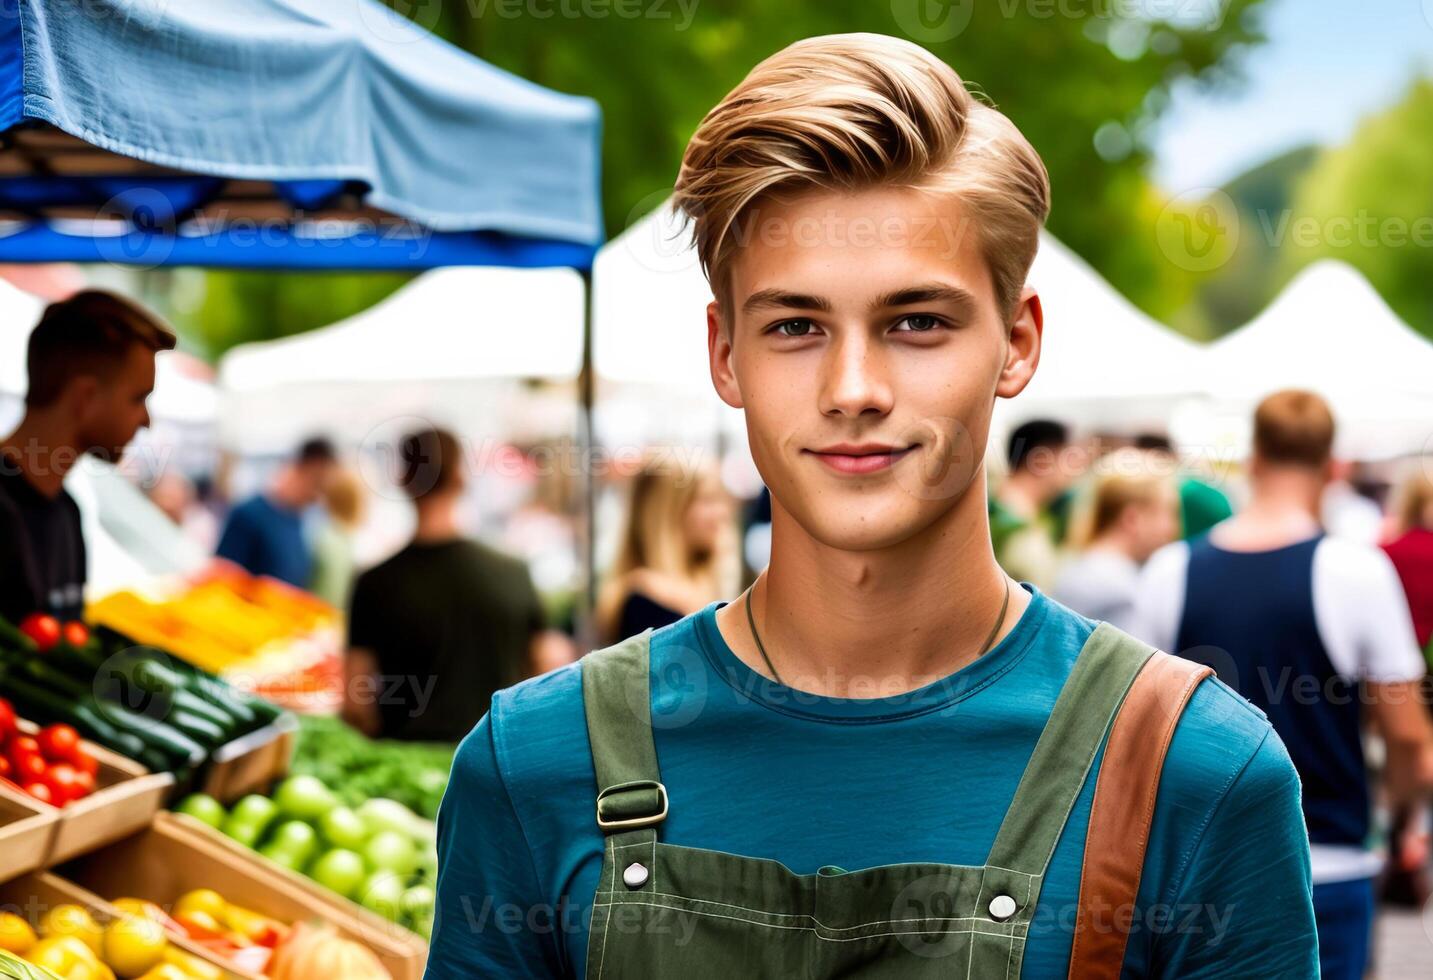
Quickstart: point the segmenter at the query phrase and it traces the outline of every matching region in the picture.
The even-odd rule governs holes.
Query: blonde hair
[[[1079,549],[1088,547],[1114,527],[1129,507],[1157,505],[1161,500],[1174,500],[1175,485],[1168,466],[1148,452],[1134,449],[1122,449],[1111,453],[1096,463],[1094,478],[1086,489],[1071,525],[1069,540],[1072,547]]]
[[[1320,468],[1330,459],[1335,431],[1334,418],[1325,400],[1313,392],[1295,389],[1287,389],[1267,396],[1256,407],[1254,419],[1253,447],[1257,456],[1271,463]]]
[[[364,494],[364,486],[358,475],[352,470],[345,467],[335,471],[325,486],[323,493],[325,507],[331,517],[340,525],[346,528],[353,528],[361,523],[365,512],[366,500]]]
[[[897,186],[959,197],[992,273],[997,302],[1006,319],[1013,313],[1038,246],[1038,233],[1050,210],[1050,190],[1047,169],[1029,142],[1002,113],[972,97],[953,68],[915,43],[883,35],[859,33],[823,36],[797,41],[758,64],[703,120],[686,148],[675,187],[674,204],[690,222],[702,266],[718,298],[729,291],[730,259],[742,236],[732,232],[748,208],[764,197],[808,189],[859,190],[877,186]]]
[[[709,468],[689,467],[669,458],[648,461],[632,480],[625,524],[618,551],[598,600],[596,614],[601,633],[611,638],[618,626],[622,606],[632,590],[631,573],[645,568],[693,582],[712,601],[732,594],[739,583],[740,567],[734,525],[730,533],[721,535],[711,553],[694,554],[685,541],[684,524],[686,515],[704,485],[717,478]]]
[[[1433,462],[1425,458],[1413,465],[1398,487],[1389,510],[1395,520],[1396,533],[1401,534],[1416,528],[1433,529],[1433,473],[1428,468]]]

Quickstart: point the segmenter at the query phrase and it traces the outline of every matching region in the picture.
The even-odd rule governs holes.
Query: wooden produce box
[[[41,867],[51,848],[59,820],[59,810],[0,783],[0,882],[9,880]]]
[[[90,891],[64,878],[49,872],[34,872],[0,885],[0,911],[12,912],[36,925],[47,911],[57,905],[74,904],[86,909],[102,927],[121,914],[107,901]],[[225,980],[254,980],[254,978],[233,971],[202,947],[166,932],[166,937],[173,946],[220,970]],[[129,896],[116,894],[116,898]]]
[[[282,868],[197,821],[165,812],[159,815],[148,830],[67,865],[63,872],[78,884],[100,894],[123,894],[155,902],[168,910],[183,895],[196,888],[211,888],[232,902],[288,924],[319,918],[332,924],[345,937],[370,947],[395,980],[421,980],[426,962],[428,945],[409,931],[376,915],[369,919],[354,914],[337,895],[332,902],[314,895],[319,886],[301,887],[299,876]]]
[[[160,809],[175,780],[170,773],[151,773],[141,764],[92,742],[81,740],[82,749],[98,762],[95,793],[60,808],[51,808],[58,816],[58,824],[49,851],[42,856],[42,867],[49,867],[133,833],[149,824]],[[33,735],[40,729],[32,722],[22,719],[18,723],[21,731]],[[29,799],[25,794],[2,787],[13,795]]]
[[[299,724],[297,717],[287,712],[268,725],[233,740],[214,750],[194,791],[207,793],[226,805],[249,793],[266,791],[273,783],[288,773],[295,749]]]

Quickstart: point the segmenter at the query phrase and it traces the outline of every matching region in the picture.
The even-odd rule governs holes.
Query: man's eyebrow
[[[975,310],[976,304],[974,296],[965,289],[938,282],[933,282],[899,289],[885,294],[873,301],[870,307],[872,311],[888,308],[923,303],[947,302],[961,307],[967,311]]]
[[[777,288],[768,288],[753,293],[744,302],[742,306],[743,313],[749,314],[760,308],[778,307],[802,309],[812,309],[824,312],[830,312],[832,308],[830,302],[823,297],[792,292]]]

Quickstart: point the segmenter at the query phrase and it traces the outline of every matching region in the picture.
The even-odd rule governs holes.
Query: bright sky
[[[1247,82],[1233,93],[1201,92],[1190,86],[1176,90],[1170,109],[1161,121],[1155,143],[1154,180],[1173,196],[1197,188],[1214,186],[1285,150],[1307,142],[1338,143],[1347,138],[1361,116],[1395,102],[1418,71],[1433,74],[1433,0],[1268,0],[1261,13],[1270,41],[1242,59]]]

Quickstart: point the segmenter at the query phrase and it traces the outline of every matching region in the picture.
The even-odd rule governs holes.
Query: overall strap
[[[660,777],[651,724],[649,647],[652,628],[610,647],[589,654],[581,660],[582,689],[597,785],[596,812],[598,825],[606,835],[638,833],[655,839],[654,827],[667,816],[667,794]]]
[[[1154,651],[1102,621],[1084,644],[1050,714],[992,846],[987,866],[1013,871],[1036,880],[1042,876],[1111,723],[1134,679]]]
[[[1086,838],[1076,923],[1068,977],[1073,978],[1118,978],[1124,960],[1163,763],[1177,723],[1199,683],[1213,673],[1209,667],[1160,652],[1149,659],[1132,686],[1113,724],[1098,776]]]

